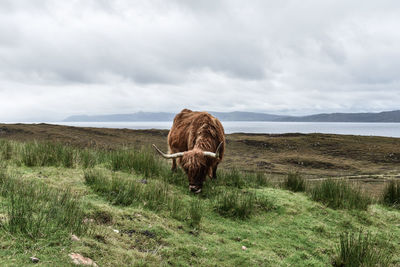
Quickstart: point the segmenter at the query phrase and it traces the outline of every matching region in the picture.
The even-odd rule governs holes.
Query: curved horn
[[[172,159],[176,158],[181,157],[184,155],[184,152],[180,152],[172,154],[166,154],[161,151],[155,144],[152,144],[152,145],[160,155],[161,155],[165,158],[168,159]]]
[[[218,146],[215,153],[213,152],[205,151],[203,152],[204,156],[206,156],[214,158],[219,159],[219,151],[223,143],[222,141]]]

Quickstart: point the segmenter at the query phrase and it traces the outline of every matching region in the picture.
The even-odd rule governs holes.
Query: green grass
[[[306,183],[304,178],[298,173],[289,173],[284,181],[283,185],[284,187],[285,188],[294,192],[304,192],[306,189]]]
[[[383,202],[385,205],[394,207],[399,209],[400,207],[400,181],[396,180],[391,180],[386,186],[383,193]]]
[[[55,190],[42,183],[24,181],[1,170],[0,173],[0,195],[5,199],[3,209],[6,210],[5,216],[6,220],[2,224],[2,229],[12,234],[20,234],[33,239],[38,238],[53,238],[57,235],[72,232],[78,235],[85,233],[88,225],[82,224],[85,214],[81,208],[79,200],[68,189],[62,190]]]
[[[203,210],[204,210],[203,205],[203,201],[199,198],[195,198],[191,200],[189,210],[189,222],[190,226],[196,229],[199,229],[202,218]]]
[[[311,198],[315,201],[321,202],[331,208],[338,209],[344,208],[345,209],[353,209],[366,210],[371,203],[371,199],[365,195],[358,189],[353,187],[348,183],[342,180],[325,179],[321,182],[313,187],[310,191]]]
[[[0,160],[10,160],[12,155],[12,150],[13,148],[10,142],[4,140],[0,140]]]
[[[110,152],[109,155],[111,166],[112,171],[134,171],[142,174],[146,177],[163,174],[161,173],[166,170],[159,162],[159,161],[154,155],[153,151],[147,149],[141,150],[125,149],[121,149]]]
[[[370,233],[360,230],[357,232],[345,232],[340,235],[340,242],[337,251],[338,254],[333,263],[334,266],[348,266],[357,267],[361,266],[365,267],[382,266],[389,266],[390,261],[392,257],[386,246],[389,244],[381,244],[378,246],[377,237],[372,237]]]
[[[28,167],[39,166],[62,166],[68,168],[73,167],[74,161],[75,153],[74,149],[69,146],[65,146],[61,144],[33,142],[27,143],[21,146],[19,151],[20,159],[21,163]]]
[[[65,266],[70,264],[69,253],[76,252],[92,259],[100,266],[330,266],[334,261],[345,262],[338,244],[344,244],[344,231],[356,232],[360,227],[373,236],[368,242],[374,253],[390,256],[388,263],[395,266],[400,264],[400,255],[389,252],[400,251],[400,211],[378,204],[370,204],[368,209],[359,209],[350,205],[339,209],[312,200],[307,193],[295,193],[277,188],[271,188],[270,176],[236,171],[219,171],[217,180],[207,180],[200,195],[191,194],[187,188],[187,179],[180,170],[174,174],[169,171],[169,165],[161,161],[146,150],[138,151],[122,148],[120,152],[97,149],[82,149],[71,147],[47,151],[58,151],[54,158],[44,160],[40,153],[32,155],[34,166],[29,166],[22,159],[26,143],[9,142],[11,149],[1,146],[0,151],[11,150],[9,158],[0,162],[0,192],[0,266],[25,266],[30,264],[29,257],[36,256],[41,259],[38,265],[49,266]],[[64,164],[61,154],[72,150],[72,165]],[[127,163],[130,159],[141,163],[146,168]],[[81,241],[70,241],[70,234],[77,234]],[[345,204],[349,200],[343,197]]]
[[[169,206],[168,204],[174,196],[170,194],[168,184],[161,181],[154,181],[143,183],[135,179],[124,179],[114,173],[111,178],[105,176],[104,173],[98,170],[92,170],[90,169],[85,171],[84,176],[86,184],[92,188],[96,192],[105,197],[112,203],[116,205],[128,206],[135,204],[139,204],[152,210],[159,210]]]
[[[215,201],[214,208],[216,212],[225,217],[232,218],[236,218],[244,220],[249,218],[253,215],[261,211],[268,211],[274,208],[273,204],[269,200],[264,197],[257,196],[254,192],[238,191],[222,191],[216,196]]]

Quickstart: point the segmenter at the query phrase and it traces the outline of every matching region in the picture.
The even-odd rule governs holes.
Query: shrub
[[[392,206],[396,208],[400,208],[400,181],[392,180],[385,186],[383,193],[383,203],[388,206]]]
[[[338,208],[366,210],[371,201],[367,196],[364,196],[360,190],[352,187],[350,184],[342,180],[326,179],[312,188],[310,193],[311,197],[314,201],[318,201],[323,203],[329,207],[336,209]]]
[[[333,262],[333,266],[350,266],[354,267],[361,266],[365,267],[370,266],[388,266],[391,259],[391,254],[387,250],[376,247],[376,238],[371,237],[370,232],[364,233],[361,230],[357,233],[349,232],[341,233],[340,238],[339,244],[337,247],[337,255]]]
[[[304,192],[306,189],[306,183],[304,178],[298,173],[289,173],[284,181],[284,188],[294,192]]]

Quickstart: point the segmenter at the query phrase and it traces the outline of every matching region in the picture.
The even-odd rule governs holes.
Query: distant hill
[[[212,115],[223,121],[274,121],[285,118],[287,116],[276,115],[263,113],[245,112],[240,112],[236,111],[234,112],[210,112]]]
[[[286,116],[262,113],[246,112],[209,112],[222,121],[271,121],[294,122],[400,122],[400,110],[395,111],[389,111],[377,113],[340,113],[320,114],[305,116]],[[176,113],[158,112],[136,112],[138,113],[126,114],[98,115],[76,115],[68,117],[63,121],[68,122],[131,122],[138,121],[136,122],[145,121],[172,121]]]
[[[177,113],[153,112],[139,112],[131,114],[124,114],[102,115],[95,115],[91,116],[85,115],[77,115],[68,117],[63,121],[68,122],[106,122],[139,121],[172,121],[176,114]],[[218,118],[223,121],[274,121],[282,118],[286,118],[286,116],[274,115],[262,113],[246,112],[240,112],[237,111],[233,112],[209,112]]]
[[[131,114],[123,114],[101,115],[91,115],[93,116],[85,115],[77,115],[68,117],[63,121],[68,122],[114,122],[145,121],[170,121],[174,119],[175,114],[171,113],[161,112],[138,112]]]
[[[372,122],[370,123],[377,122],[400,122],[400,110],[395,111],[389,111],[377,113],[342,113],[320,114],[312,115],[308,116],[296,117],[292,117],[280,118],[279,121],[302,122]]]

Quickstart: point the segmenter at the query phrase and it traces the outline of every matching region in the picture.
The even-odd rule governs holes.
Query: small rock
[[[80,240],[76,235],[72,234],[71,236],[71,240],[74,241],[80,241]]]
[[[242,250],[247,250],[247,247],[246,246],[242,246]]]
[[[85,218],[83,221],[83,223],[87,224],[88,223],[93,223],[94,221],[94,219]]]
[[[75,265],[85,265],[97,267],[98,266],[92,259],[85,257],[80,254],[76,253],[73,253],[69,254],[69,256],[72,260]]]
[[[114,229],[112,230],[116,233],[119,233],[120,231],[116,229]]]
[[[33,263],[38,263],[39,262],[39,258],[35,257],[30,257],[30,259],[32,262]]]

